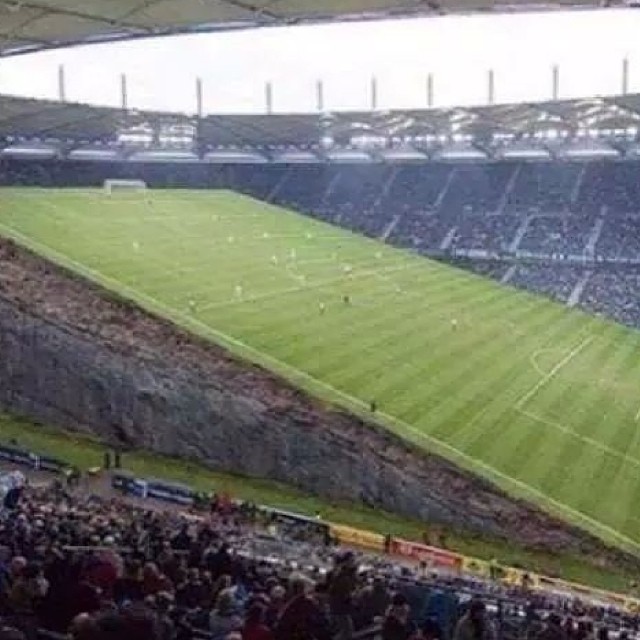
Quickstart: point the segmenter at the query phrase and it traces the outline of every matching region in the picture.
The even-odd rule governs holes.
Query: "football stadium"
[[[71,74],[55,55],[92,43],[164,41],[178,53],[180,38],[354,22],[366,28],[386,20],[437,20],[439,16],[485,16],[628,11],[630,5],[584,1],[502,5],[486,0],[416,3],[393,0],[334,2],[308,7],[298,0],[253,6],[238,1],[0,1],[0,640],[431,640],[640,638],[640,630],[640,156],[640,93],[634,92],[631,59],[621,59],[608,94],[563,98],[564,75],[556,64],[549,69],[547,99],[499,101],[493,69],[485,76],[483,104],[439,104],[439,77],[426,73],[422,106],[380,109],[380,86],[371,77],[364,109],[327,109],[324,81],[314,84],[315,109],[304,113],[274,109],[274,85],[264,82],[264,104],[253,113],[219,113],[206,106],[204,80],[195,77],[190,112],[131,107],[135,82],[122,73],[114,106],[68,99]],[[57,62],[55,97],[3,93],[3,63],[44,54]]]

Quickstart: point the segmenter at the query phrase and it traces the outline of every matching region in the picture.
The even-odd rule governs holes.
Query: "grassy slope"
[[[330,503],[278,483],[215,472],[197,465],[140,451],[124,456],[123,463],[126,468],[143,476],[160,477],[182,482],[204,491],[226,492],[235,497],[311,516],[319,513],[327,520],[369,530],[420,541],[426,529],[424,523],[401,518],[392,514],[350,503]],[[634,576],[602,569],[591,564],[584,558],[533,551],[519,547],[517,543],[509,544],[491,538],[473,537],[455,532],[447,532],[447,545],[451,550],[488,560],[495,558],[505,565],[517,565],[545,575],[554,576],[614,591],[627,591]],[[0,414],[0,442],[16,441],[21,445],[43,454],[54,455],[84,470],[101,465],[104,448],[96,441],[57,429],[33,424],[25,420]]]
[[[640,523],[636,509],[640,495],[640,459],[638,378],[640,333],[565,308],[300,216],[229,193],[170,191],[110,198],[92,191],[1,190],[0,195],[0,232],[5,232],[187,326],[281,372],[315,392],[361,411],[375,398],[385,424],[418,445],[435,450],[487,476],[515,494],[529,498],[627,548],[638,548]],[[189,300],[196,301],[197,313],[189,314]],[[350,294],[354,304],[343,305],[343,294]],[[318,309],[320,300],[328,307],[322,316]]]

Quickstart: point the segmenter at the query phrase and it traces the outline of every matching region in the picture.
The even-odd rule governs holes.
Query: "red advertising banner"
[[[463,556],[437,548],[405,540],[393,538],[391,542],[391,552],[397,555],[409,558],[435,566],[453,569],[461,569],[463,562]]]

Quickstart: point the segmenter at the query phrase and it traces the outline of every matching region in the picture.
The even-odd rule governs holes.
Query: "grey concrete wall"
[[[621,557],[582,532],[553,519],[529,505],[511,499],[483,481],[437,457],[416,452],[394,436],[339,411],[308,407],[302,393],[299,404],[274,409],[273,399],[260,384],[245,387],[245,393],[232,386],[226,372],[216,377],[149,351],[131,349],[126,350],[47,317],[8,298],[0,297],[0,407],[35,419],[98,436],[103,440],[197,460],[218,469],[281,481],[332,499],[356,500],[414,518],[503,537],[533,546],[558,548],[597,555],[618,562]],[[105,304],[119,306],[114,300],[101,301]]]

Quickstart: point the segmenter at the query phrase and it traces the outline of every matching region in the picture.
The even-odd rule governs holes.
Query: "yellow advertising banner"
[[[523,586],[523,580],[525,575],[524,571],[511,567],[502,567],[502,573],[501,578],[502,582],[508,585],[513,586]]]
[[[490,569],[490,563],[482,560],[464,556],[462,563],[462,570],[465,572],[484,577],[489,577],[491,572]]]
[[[385,536],[367,531],[340,525],[330,524],[330,535],[334,538],[341,544],[357,546],[381,552],[384,552],[385,542]]]

